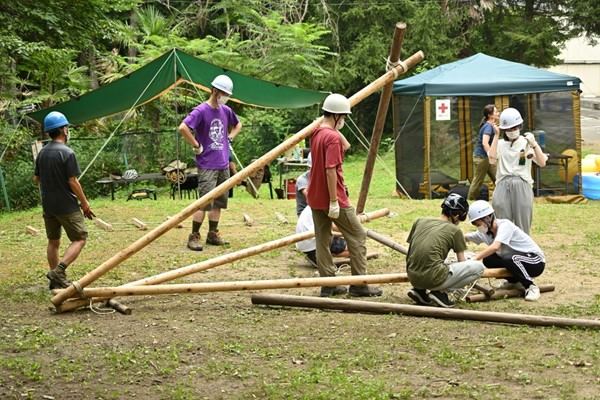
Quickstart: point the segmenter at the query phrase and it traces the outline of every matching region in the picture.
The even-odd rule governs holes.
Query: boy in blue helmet
[[[78,178],[80,171],[74,151],[66,145],[69,138],[68,121],[62,113],[54,111],[48,114],[44,120],[44,132],[48,133],[52,141],[42,148],[36,159],[34,181],[39,185],[42,199],[43,215],[48,240],[47,253],[47,258],[50,271],[47,274],[50,289],[65,288],[71,284],[66,275],[66,268],[78,257],[86,242],[88,233],[83,217],[91,219],[95,216],[86,197]],[[61,228],[64,229],[71,243],[66,250],[62,258],[59,258]]]

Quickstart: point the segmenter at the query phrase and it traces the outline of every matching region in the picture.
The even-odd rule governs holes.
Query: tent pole
[[[411,316],[461,320],[466,320],[536,326],[577,327],[596,329],[600,329],[600,321],[592,319],[581,319],[565,318],[549,316],[473,310],[431,307],[403,304],[374,302],[372,301],[322,298],[310,296],[296,296],[276,294],[252,294],[252,304],[273,305],[324,309],[375,314],[398,314]]]
[[[67,299],[75,296],[87,286],[124,261],[144,248],[152,242],[169,231],[198,210],[209,204],[217,197],[225,193],[230,189],[263,167],[310,135],[321,124],[321,117],[308,125],[300,131],[280,144],[199,199],[190,204],[177,214],[135,241],[126,248],[115,254],[93,270],[84,275],[79,281],[75,281],[62,292],[52,297],[51,302],[57,307]],[[403,74],[424,59],[423,51],[418,51],[403,62],[384,74],[349,98],[352,107],[356,105],[367,97],[380,89],[386,84],[396,79],[399,74]]]
[[[371,140],[362,181],[356,208],[357,215],[364,212],[367,197],[375,163],[380,144],[389,105],[392,95],[393,81],[384,86],[380,96],[377,112],[372,132]],[[389,66],[393,65],[398,62],[406,28],[406,24],[402,22],[398,22],[395,26],[394,34],[389,56]]]
[[[431,198],[431,176],[430,153],[431,131],[431,124],[430,120],[431,116],[431,97],[426,95],[423,106],[424,108],[423,112],[424,136],[424,174],[423,181],[424,187],[426,191],[425,196],[426,200]]]
[[[528,129],[529,131],[534,130],[535,126],[534,125],[535,118],[534,112],[535,110],[533,104],[533,94],[528,94],[527,97],[527,107],[528,125]]]
[[[375,283],[409,283],[407,273],[389,273],[387,274],[353,275],[345,275],[329,277],[292,278],[259,280],[229,281],[148,285],[111,287],[98,287],[81,289],[84,297],[110,298],[119,296],[146,296],[144,295],[206,293],[213,292],[294,288],[345,285],[361,285]],[[504,268],[485,269],[482,278],[506,278],[512,275]],[[59,293],[63,293],[68,289],[61,289]]]
[[[464,180],[469,178],[468,169],[468,156],[469,158],[468,150],[466,134],[466,114],[465,110],[466,106],[465,101],[465,97],[458,97],[458,120],[459,140],[460,152],[459,150],[460,162],[460,179]]]
[[[189,275],[227,264],[256,255],[292,244],[304,240],[314,237],[314,231],[309,231],[288,236],[275,240],[230,253],[225,254],[206,260],[142,279],[128,283],[121,286],[142,286],[159,284],[170,281]],[[65,312],[74,310],[89,305],[89,299],[72,299],[63,303],[57,308],[58,312]],[[363,223],[389,215],[389,209],[383,209],[365,214],[361,214],[358,218]],[[92,302],[102,302],[106,300],[102,298],[93,298]]]
[[[580,92],[576,90],[577,91],[572,91],[572,107],[573,121],[575,133],[575,141],[577,156],[578,156],[577,161],[578,193],[581,194],[582,192],[582,175],[581,171],[582,149],[581,124],[581,115],[580,96]]]

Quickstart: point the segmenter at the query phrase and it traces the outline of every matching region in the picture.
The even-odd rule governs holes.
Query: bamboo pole
[[[377,155],[381,140],[390,101],[392,95],[393,81],[384,86],[380,96],[377,112],[372,132],[370,145],[358,199],[355,213],[359,214],[364,211],[367,197]],[[389,64],[393,65],[398,62],[406,28],[406,24],[402,22],[398,22],[395,26],[394,34],[389,56]]]
[[[405,283],[409,281],[406,273],[394,273],[390,274],[363,275],[305,278],[294,278],[247,281],[235,281],[200,283],[172,284],[153,285],[86,288],[82,289],[83,295],[87,297],[109,298],[123,296],[138,296],[182,293],[181,294],[252,290],[259,290],[325,286],[377,284],[382,283]],[[510,273],[504,269],[491,269],[485,271],[482,277],[487,278],[500,278],[509,277]],[[67,289],[61,289],[58,293],[63,292]]]
[[[383,314],[399,314],[411,316],[461,320],[468,320],[538,326],[600,328],[600,320],[575,319],[535,315],[528,315],[512,313],[480,311],[422,306],[354,300],[320,298],[309,296],[299,296],[264,294],[253,294],[252,299],[252,304],[274,305],[313,308],[357,312]]]
[[[185,208],[170,219],[164,222],[128,246],[111,257],[99,266],[85,275],[62,292],[52,297],[51,301],[55,306],[59,305],[67,299],[76,296],[79,290],[84,288],[170,230],[189,217],[196,211],[206,206],[215,198],[229,191],[229,189],[235,186],[288,150],[310,135],[320,124],[322,118],[318,118],[300,131],[277,146],[241,170],[236,174]],[[424,52],[418,51],[407,59],[350,97],[350,102],[353,107],[378,90],[387,83],[396,79],[399,74],[403,74],[424,59]]]
[[[255,255],[289,245],[300,241],[309,239],[315,236],[314,231],[308,231],[289,236],[231,253],[222,255],[214,258],[169,271],[129,283],[122,286],[131,286],[154,285],[170,281],[195,273],[207,270],[213,268]],[[75,299],[62,303],[57,309],[58,312],[67,312],[88,305],[89,299]],[[389,209],[383,209],[358,216],[360,222],[366,222],[389,215]],[[94,302],[105,301],[97,298],[91,300]]]
[[[524,290],[514,289],[512,290],[496,290],[489,296],[482,294],[478,294],[468,295],[466,298],[467,302],[481,302],[491,300],[506,299],[504,298],[524,297]],[[554,285],[539,285],[540,292],[542,293],[554,291],[555,289]]]
[[[407,256],[408,251],[405,247],[382,235],[372,230],[365,230],[368,237],[397,251]]]
[[[430,150],[431,142],[431,97],[426,96],[423,105],[423,113],[424,135],[423,139],[424,141],[424,145],[423,149],[424,153],[424,159],[423,157],[424,167],[423,171],[424,175],[423,180],[424,187],[426,191],[425,195],[425,199],[431,199],[431,171],[430,156],[431,148]]]

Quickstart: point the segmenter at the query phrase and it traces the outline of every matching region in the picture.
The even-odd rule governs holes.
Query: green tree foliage
[[[539,66],[556,64],[560,46],[570,37],[583,33],[591,36],[600,34],[600,8],[588,0],[451,0],[343,1],[321,0],[87,0],[22,0],[0,2],[0,80],[0,111],[4,117],[0,123],[0,152],[5,154],[2,164],[16,206],[32,205],[31,187],[20,182],[29,182],[32,169],[29,144],[40,128],[31,121],[21,118],[23,109],[29,106],[45,107],[68,99],[128,74],[175,46],[212,63],[256,77],[287,85],[351,94],[384,72],[395,22],[404,21],[408,26],[401,56],[407,56],[418,50],[425,51],[426,59],[412,74],[479,52]],[[147,145],[141,146],[142,136],[122,138],[109,146],[85,182],[87,190],[93,190],[92,180],[124,165],[125,153],[138,169],[157,169],[175,154],[177,125],[190,109],[207,96],[193,87],[180,86],[174,91],[138,109],[120,126],[120,132],[151,132]],[[246,128],[235,144],[236,150],[244,162],[262,154],[317,115],[318,109],[294,111],[259,110],[234,105]],[[73,129],[73,138],[84,136],[95,140],[74,142],[83,165],[93,156],[106,136],[115,129],[123,116],[118,115],[86,123]],[[373,96],[356,108],[353,117],[368,137],[375,116],[378,98]]]

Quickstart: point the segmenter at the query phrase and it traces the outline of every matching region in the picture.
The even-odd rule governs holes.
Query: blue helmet
[[[64,126],[69,125],[69,123],[65,115],[60,112],[56,111],[51,111],[53,112],[48,113],[44,119],[44,132],[48,132],[54,129],[60,128]]]

